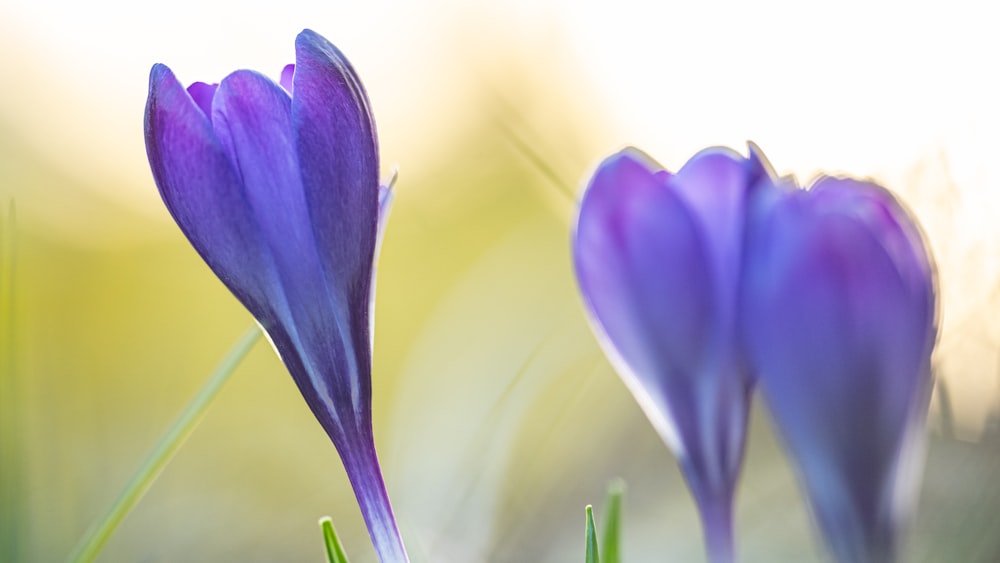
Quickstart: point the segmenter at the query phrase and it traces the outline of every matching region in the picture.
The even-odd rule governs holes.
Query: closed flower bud
[[[734,491],[743,455],[752,379],[738,348],[737,318],[739,286],[743,264],[744,225],[748,201],[758,189],[770,189],[770,168],[754,146],[746,159],[727,149],[708,149],[694,156],[674,175],[636,149],[626,149],[602,161],[588,185],[581,201],[573,242],[576,273],[589,318],[603,348],[651,422],[677,458],[701,513],[710,558],[717,562],[732,560],[732,508]]]
[[[807,191],[788,185],[755,202],[748,226],[744,290],[742,300],[742,331],[751,363],[776,426],[793,458],[820,528],[836,560],[846,562],[893,562],[899,554],[899,534],[913,508],[920,469],[925,416],[931,389],[930,356],[937,334],[934,268],[914,220],[890,192],[872,183],[850,179],[822,178]]]
[[[164,64],[152,67],[145,123],[147,152],[157,186],[170,213],[197,252],[262,326],[320,424],[331,438],[341,456],[379,557],[385,563],[405,562],[407,558],[385,489],[374,446],[371,411],[371,306],[374,295],[373,271],[381,223],[386,219],[388,188],[380,188],[377,138],[367,96],[355,71],[336,47],[309,29],[296,38],[296,65],[285,68],[279,84],[253,71],[235,71],[216,85],[196,83],[185,89]]]

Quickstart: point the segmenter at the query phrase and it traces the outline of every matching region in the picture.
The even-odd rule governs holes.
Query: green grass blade
[[[599,553],[592,506],[587,504],[585,511],[586,511],[586,563],[600,563]]]
[[[603,515],[604,523],[601,545],[601,551],[603,555],[604,563],[620,563],[620,537],[622,500],[626,488],[623,480],[615,479],[609,484],[607,498]]]
[[[327,558],[327,563],[348,563],[348,559],[334,528],[332,520],[329,516],[324,516],[319,521],[323,534]]]
[[[24,506],[21,425],[22,400],[15,362],[16,358],[15,266],[16,260],[16,217],[14,201],[11,197],[5,212],[0,212],[0,336],[0,412],[0,561],[21,561],[21,544],[23,535],[25,510]]]
[[[68,559],[74,563],[89,563],[93,560],[124,518],[139,501],[194,430],[225,383],[262,334],[258,327],[254,326],[246,332],[227,354],[193,399],[153,448],[104,517],[92,525]]]

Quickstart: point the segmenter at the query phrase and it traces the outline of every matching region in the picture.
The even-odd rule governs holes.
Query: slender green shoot
[[[601,545],[604,563],[620,563],[621,559],[620,552],[620,535],[622,500],[626,489],[625,482],[621,479],[616,479],[609,483],[603,518],[604,524]]]
[[[586,563],[600,563],[600,560],[592,506],[588,504],[585,509],[586,515]]]
[[[327,558],[327,563],[348,563],[348,559],[333,525],[332,520],[329,516],[324,516],[319,521],[323,534]]]
[[[16,250],[16,217],[14,199],[10,198],[5,217],[0,212],[0,336],[0,411],[0,561],[20,561],[22,531],[27,527],[23,522],[22,464],[21,423],[20,411],[24,408],[21,399],[16,367],[15,276]]]
[[[104,517],[92,525],[68,559],[72,563],[87,563],[92,562],[118,526],[144,495],[172,458],[193,432],[222,387],[262,334],[258,327],[254,326],[245,333],[229,351],[193,399],[153,448]]]

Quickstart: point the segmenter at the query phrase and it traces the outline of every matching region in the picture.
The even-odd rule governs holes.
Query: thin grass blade
[[[193,432],[222,387],[262,334],[258,327],[254,326],[245,333],[230,350],[193,399],[153,448],[103,518],[92,525],[68,559],[72,563],[88,563],[94,560],[102,548],[130,511],[140,500],[173,457]]]
[[[592,507],[591,505],[587,505],[585,510],[586,514],[586,563],[600,563],[599,552]]]
[[[620,563],[620,537],[622,501],[626,488],[624,480],[614,479],[608,486],[608,491],[603,518],[604,524],[601,545],[604,563]]]
[[[349,563],[348,559],[332,523],[332,519],[328,516],[323,516],[319,522],[323,534],[327,558],[327,563]]]

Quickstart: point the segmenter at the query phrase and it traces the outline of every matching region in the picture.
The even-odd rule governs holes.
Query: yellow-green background
[[[944,331],[936,362],[950,400],[935,394],[923,494],[905,560],[990,562],[1000,559],[1000,432],[997,427],[998,344],[998,203],[996,90],[981,77],[990,70],[989,12],[961,2],[942,14],[884,2],[819,11],[774,1],[755,8],[633,1],[599,8],[556,0],[497,4],[437,1],[369,4],[291,2],[265,8],[221,3],[68,3],[9,0],[0,7],[0,207],[2,222],[0,435],[2,439],[0,561],[59,561],[107,507],[141,459],[252,319],[193,252],[158,201],[144,158],[141,123],[148,66],[168,62],[185,82],[219,79],[232,68],[251,67],[273,75],[291,58],[294,33],[308,25],[340,45],[367,83],[380,131],[384,174],[398,167],[397,193],[379,265],[375,342],[374,405],[377,443],[395,510],[414,561],[580,561],[583,554],[583,506],[594,502],[600,521],[604,486],[614,476],[626,478],[625,555],[628,561],[700,561],[703,557],[696,512],[673,461],[603,357],[586,323],[569,262],[574,193],[598,160],[624,144],[637,143],[674,170],[700,146],[758,140],[780,171],[807,179],[822,169],[875,176],[901,193],[924,223],[941,268]],[[355,561],[373,560],[365,529],[335,452],[271,350],[262,342],[240,367],[199,428],[105,548],[103,561],[320,561],[323,555],[316,519],[330,514]],[[822,552],[791,473],[762,410],[753,416],[747,461],[738,496],[738,549],[743,561],[814,561]]]

